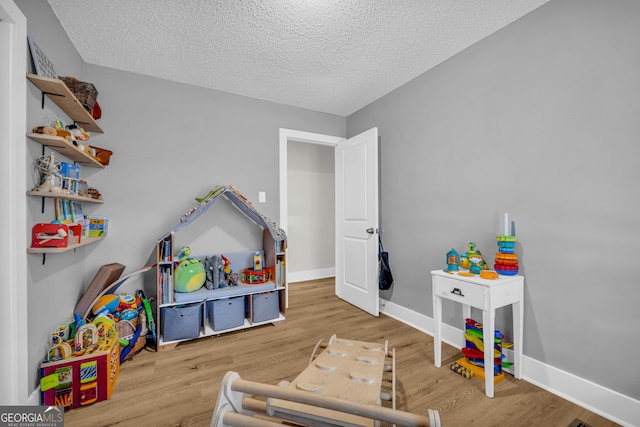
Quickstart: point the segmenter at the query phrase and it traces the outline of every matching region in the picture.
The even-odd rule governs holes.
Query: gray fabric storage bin
[[[200,334],[202,322],[202,302],[188,304],[161,308],[161,321],[164,341],[198,338]]]
[[[251,295],[252,301],[252,316],[251,320],[253,323],[266,321],[278,318],[280,310],[279,309],[279,291],[271,291],[269,292],[259,293]]]
[[[207,306],[207,312],[209,324],[215,331],[221,331],[232,328],[241,326],[244,324],[245,314],[245,300],[244,296],[238,296],[213,300],[209,300],[206,302]]]

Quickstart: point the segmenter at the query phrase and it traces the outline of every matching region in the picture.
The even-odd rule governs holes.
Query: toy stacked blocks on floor
[[[119,360],[120,356],[118,334],[108,339],[103,347],[93,352],[87,352],[83,355],[63,354],[54,361],[41,363],[41,396],[43,405],[56,406],[63,406],[66,410],[90,404],[95,402],[109,399],[115,386],[119,374],[120,364]],[[42,386],[43,382],[49,384],[51,388]]]
[[[452,364],[451,369],[457,373],[468,379],[474,376],[484,380],[485,376],[484,369],[484,353],[483,330],[482,324],[474,321],[473,319],[466,319],[465,332],[466,347],[461,350],[465,356]],[[503,341],[503,335],[498,331],[494,331],[494,382],[497,383],[504,379],[504,375],[502,367],[504,357],[502,353]]]

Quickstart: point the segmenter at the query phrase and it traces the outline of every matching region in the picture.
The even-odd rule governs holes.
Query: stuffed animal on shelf
[[[74,141],[88,141],[90,138],[90,134],[83,129],[82,127],[75,124],[71,124],[73,125],[68,125],[66,128],[70,133]]]
[[[205,284],[206,278],[206,274],[204,266],[200,259],[189,257],[191,250],[187,245],[181,248],[178,258],[178,264],[175,270],[175,274],[174,291],[183,293],[195,291],[199,289]]]

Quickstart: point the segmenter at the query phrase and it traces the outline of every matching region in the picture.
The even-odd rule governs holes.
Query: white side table
[[[506,305],[513,305],[514,377],[520,380],[522,365],[523,327],[523,301],[524,277],[519,275],[513,276],[506,276],[500,275],[498,279],[493,280],[483,279],[476,275],[472,277],[462,276],[455,273],[451,274],[441,270],[433,270],[432,275],[434,331],[434,363],[436,367],[441,367],[442,298],[463,304],[463,319],[469,318],[471,314],[471,306],[482,310],[483,335],[484,349],[485,392],[488,397],[493,397],[494,393],[493,348],[494,350],[493,334],[486,331],[495,331],[495,310]]]

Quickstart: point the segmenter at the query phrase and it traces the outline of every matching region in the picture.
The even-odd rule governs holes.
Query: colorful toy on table
[[[200,259],[189,257],[191,251],[188,246],[184,246],[181,250],[178,259],[178,264],[175,270],[174,291],[183,293],[196,291],[204,285],[206,280],[206,275],[203,263]]]
[[[475,274],[479,274],[483,270],[488,268],[480,251],[476,249],[476,245],[473,241],[468,244],[469,249],[465,255],[468,260],[469,264],[468,268],[470,273]]]
[[[470,262],[466,254],[466,253],[460,255],[460,268],[469,270]]]
[[[511,223],[511,232],[509,235],[509,225],[508,214],[505,214],[504,235],[500,235],[496,237],[498,248],[495,261],[494,268],[499,274],[511,276],[517,275],[519,270],[518,263],[518,258],[515,252],[516,239],[515,224],[514,220]]]
[[[446,258],[447,267],[446,270],[448,272],[459,271],[460,267],[460,257],[457,251],[453,248],[447,253]]]

